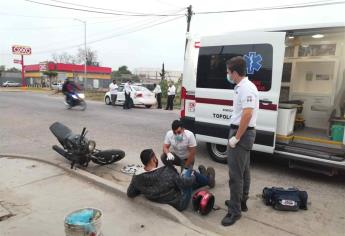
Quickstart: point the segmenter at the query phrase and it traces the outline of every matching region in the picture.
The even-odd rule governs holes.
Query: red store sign
[[[12,47],[12,53],[18,55],[31,55],[32,51],[31,52],[31,47],[28,46],[14,45]]]

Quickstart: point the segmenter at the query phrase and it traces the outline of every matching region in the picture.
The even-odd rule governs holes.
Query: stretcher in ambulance
[[[254,146],[255,151],[273,154],[273,156],[289,158],[291,167],[302,167],[297,163],[304,163],[303,168],[310,168],[315,170],[315,166],[334,171],[340,169],[345,169],[345,139],[344,134],[345,118],[344,114],[345,102],[345,25],[336,24],[328,26],[302,27],[292,27],[288,29],[270,30],[259,32],[250,31],[244,32],[235,32],[230,34],[197,38],[189,38],[185,57],[181,96],[182,100],[180,117],[186,128],[194,132],[198,141],[205,142],[211,158],[218,162],[226,163],[227,159],[226,152],[230,118],[233,106],[234,84],[229,83],[226,78],[226,61],[235,56],[243,56],[247,63],[247,76],[259,89],[260,105],[256,128],[257,134]]]

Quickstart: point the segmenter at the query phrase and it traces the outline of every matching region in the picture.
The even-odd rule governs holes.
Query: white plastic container
[[[279,108],[278,111],[277,133],[279,135],[287,136],[293,133],[295,119],[297,111],[297,108]]]

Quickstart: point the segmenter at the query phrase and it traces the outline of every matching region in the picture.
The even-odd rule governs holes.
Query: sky
[[[323,24],[337,22],[345,23],[345,3],[340,5],[312,7],[307,8],[214,14],[197,14],[203,12],[260,8],[296,4],[335,2],[342,2],[342,0],[283,0],[263,0],[259,1],[247,0],[236,1],[224,0],[203,1],[199,0],[102,0],[94,1],[72,0],[31,0],[38,2],[75,8],[84,8],[80,6],[66,4],[68,3],[86,5],[93,8],[103,8],[93,10],[110,12],[112,10],[127,12],[138,13],[173,15],[174,16],[124,16],[84,12],[41,5],[23,0],[0,0],[0,65],[4,65],[8,68],[13,67],[19,68],[18,64],[13,64],[13,59],[19,59],[19,56],[12,55],[11,46],[16,44],[30,46],[33,54],[24,58],[25,64],[36,64],[43,61],[52,60],[52,54],[65,52],[76,55],[78,47],[84,46],[84,24],[76,19],[86,21],[87,37],[87,46],[96,51],[101,66],[110,67],[114,70],[123,65],[127,65],[130,70],[137,68],[160,68],[164,61],[166,70],[177,70],[182,71],[187,22],[185,17],[186,9],[190,4],[196,14],[192,16],[190,32],[193,35],[212,35],[235,31],[244,30],[284,27],[294,25],[304,25]]]

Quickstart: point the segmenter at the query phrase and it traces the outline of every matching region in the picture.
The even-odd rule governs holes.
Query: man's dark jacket
[[[139,173],[133,176],[132,180],[127,190],[127,197],[133,198],[141,194],[142,194],[148,199],[155,202],[168,204],[180,211],[185,210],[181,208],[182,193],[181,192],[182,189],[191,187],[193,185],[194,177],[186,178],[181,177],[173,166],[164,166],[148,172]]]

